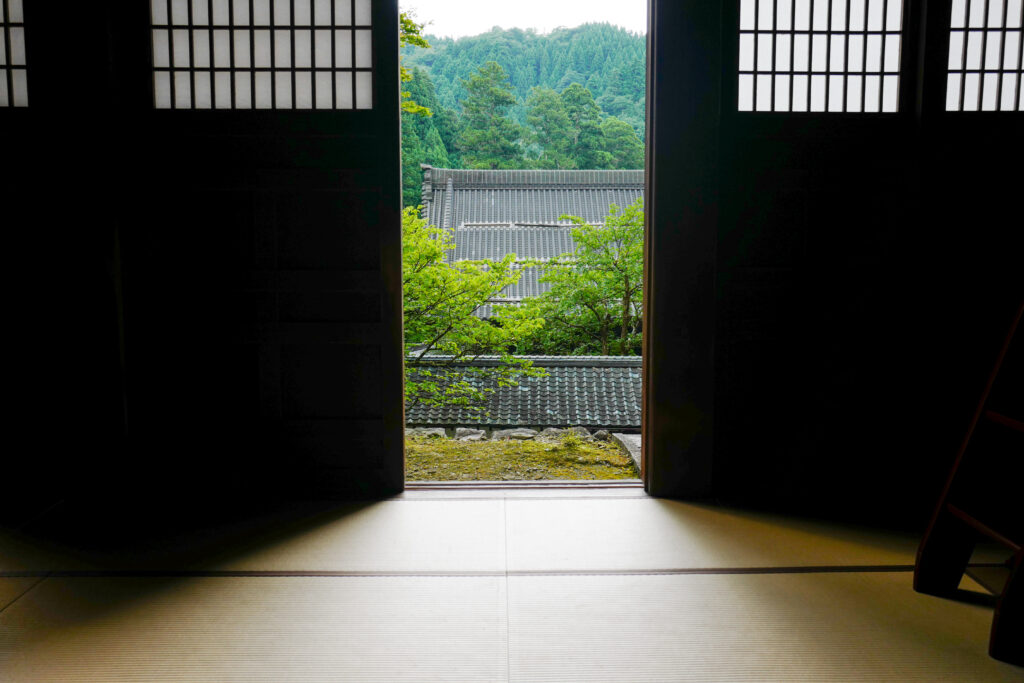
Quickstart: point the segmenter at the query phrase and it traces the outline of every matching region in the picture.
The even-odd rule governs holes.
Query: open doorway
[[[645,189],[647,2],[567,3],[533,12],[492,3],[462,11],[455,0],[410,0],[402,5],[403,114],[402,125],[404,294],[406,366],[406,481],[489,481],[640,478],[640,455]]]

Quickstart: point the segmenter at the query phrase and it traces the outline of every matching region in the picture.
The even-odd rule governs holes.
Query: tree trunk
[[[631,300],[630,291],[630,283],[628,275],[626,274],[624,284],[625,284],[624,293],[622,315],[621,336],[622,344],[621,355],[628,355],[626,340],[628,336],[630,317]]]

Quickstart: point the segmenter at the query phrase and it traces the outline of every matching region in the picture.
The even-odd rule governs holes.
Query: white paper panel
[[[271,32],[268,30],[257,30],[253,32],[254,50],[254,66],[258,68],[267,68],[271,66]]]
[[[884,90],[883,95],[882,111],[890,113],[898,111],[898,76],[884,76],[883,83]]]
[[[899,71],[900,49],[900,38],[898,35],[888,34],[885,39],[885,71],[890,73]]]
[[[948,69],[958,69],[962,68],[963,60],[963,56],[962,52],[963,48],[964,33],[961,31],[953,31],[950,36],[950,41],[948,65]]]
[[[171,107],[170,83],[170,73],[162,71],[156,71],[154,75],[155,105],[158,109],[165,109]],[[4,93],[4,89],[0,89],[0,93]]]
[[[237,26],[242,26],[249,25],[249,5],[248,0],[236,1],[233,4],[233,23]]]
[[[845,70],[845,36],[841,35],[832,35],[830,38],[830,65],[829,70],[835,72],[840,72]]]
[[[889,31],[900,31],[902,22],[902,6],[903,4],[901,0],[889,0],[887,7],[887,13],[886,29]]]
[[[297,26],[309,26],[312,22],[310,0],[294,0],[293,13],[293,23]]]
[[[153,58],[155,67],[170,67],[169,56],[169,40],[168,31],[160,29],[153,31]]]
[[[774,29],[773,18],[773,10],[774,4],[770,1],[763,1],[759,3],[758,29],[764,31],[770,31]]]
[[[213,23],[216,25],[225,26],[230,25],[230,11],[229,0],[213,0]]]
[[[790,71],[791,36],[787,34],[779,34],[776,38],[776,71]]]
[[[959,100],[961,85],[961,74],[957,73],[950,73],[947,78],[946,107],[947,111],[955,111],[959,109]]]
[[[756,75],[757,80],[756,105],[757,111],[770,111],[772,102],[771,83],[771,75]]]
[[[808,94],[807,92],[809,80],[807,76],[803,75],[794,76],[792,85],[793,91],[793,111],[798,112],[806,112],[808,107],[808,101],[807,103]]]
[[[234,51],[234,66],[237,68],[249,68],[251,65],[250,52],[250,35],[248,31],[242,30],[237,30],[233,32]]]
[[[296,89],[296,109],[312,109],[313,101],[311,72],[297,72],[295,75]]]
[[[883,0],[869,0],[868,11],[868,30],[875,31],[882,30],[883,10]]]
[[[252,85],[250,72],[242,71],[234,73],[235,91],[235,109],[247,109],[252,108],[252,100],[251,89]]]
[[[998,69],[1002,60],[1002,32],[994,32],[989,32],[985,53],[985,69]]]
[[[331,26],[331,18],[332,0],[314,0],[314,24],[322,26]]]
[[[174,66],[186,68],[192,64],[189,41],[189,34],[188,30],[176,29],[172,33],[172,38],[173,60]]]
[[[178,25],[187,25],[189,20],[189,0],[171,0],[171,19],[173,24]]]
[[[754,47],[754,34],[741,34],[739,41],[739,69],[742,71],[752,71],[754,68],[754,61],[753,57]]]
[[[231,66],[230,52],[231,48],[230,43],[230,33],[226,30],[214,30],[214,66],[223,68]]]
[[[155,104],[162,108],[292,108],[296,109],[371,108],[373,103],[373,31],[364,28],[353,34],[352,25],[368,26],[372,19],[372,0],[170,0],[151,0],[153,64],[160,72],[154,75]],[[12,48],[17,63],[24,63],[24,32],[20,27],[13,31]],[[360,75],[345,72],[356,68],[368,71]],[[334,92],[337,85],[343,84],[345,92]],[[207,70],[231,69],[231,73]]]
[[[1006,111],[1012,111],[1014,108],[1014,97],[1016,91],[1017,79],[1017,74],[1004,74],[1003,79],[1001,105],[1001,110]]]
[[[8,29],[10,35],[11,65],[26,65],[26,60],[25,35],[23,27],[12,27]]]
[[[775,111],[789,111],[789,97],[790,77],[785,75],[780,75],[776,77],[775,88]]]
[[[195,74],[195,105],[197,109],[208,109],[212,108],[211,75],[209,71],[197,71]]]
[[[355,51],[356,59],[355,66],[358,68],[368,68],[372,67],[372,44],[371,31],[367,30],[356,31],[356,42]]]
[[[333,107],[333,80],[330,72],[320,71],[315,73],[316,98],[316,109],[329,109]]]
[[[350,109],[354,108],[353,95],[353,85],[352,72],[345,71],[335,73],[335,80],[337,104],[337,109]]]
[[[984,0],[973,0],[969,6],[968,26],[974,28],[980,28],[984,26],[985,12],[985,4]]]
[[[828,28],[828,12],[829,0],[813,0],[813,19],[812,24],[813,30],[820,31],[826,31]]]
[[[167,9],[165,0],[151,0],[151,19],[153,25],[166,25],[168,21]]]
[[[956,28],[961,28],[965,26],[966,6],[966,0],[953,0],[951,11],[951,27]]]
[[[287,109],[292,108],[292,73],[279,71],[275,73],[275,80],[274,84],[276,101],[276,105],[278,109]]]
[[[759,34],[757,44],[757,71],[772,71],[773,34]]]
[[[371,11],[371,0],[355,0],[355,24],[361,26],[368,26],[372,24]]]
[[[337,67],[342,68],[352,68],[352,31],[348,30],[335,30],[335,57],[337,61]]]
[[[351,0],[334,0],[335,22],[335,26],[348,26],[352,24]]]
[[[193,31],[193,66],[206,68],[210,66],[210,31],[207,29]]]
[[[1009,0],[1007,7],[1007,19],[1006,26],[1010,28],[1020,28],[1024,19],[1024,1],[1020,0]]]
[[[832,16],[831,29],[834,31],[846,31],[846,0],[833,0],[832,5]]]
[[[838,75],[830,75],[828,83],[828,110],[832,112],[839,112],[843,111],[844,98],[843,93],[843,77]]]
[[[173,73],[174,95],[174,104],[175,108],[190,108],[191,104],[191,81],[189,73],[179,71]]]
[[[810,43],[808,35],[804,34],[794,36],[794,71],[807,71],[809,66],[809,57]]]
[[[371,109],[373,105],[372,74],[368,72],[356,72],[355,76],[356,88],[356,101],[358,109]]]
[[[880,112],[880,98],[881,78],[878,76],[869,76],[865,78],[865,112]]]
[[[848,38],[849,50],[848,64],[851,71],[862,70],[864,65],[864,36],[858,35],[853,35]]]
[[[846,105],[847,111],[857,113],[861,112],[861,99],[863,87],[863,80],[861,76],[852,75],[847,78],[847,101]]]
[[[288,25],[292,24],[290,0],[274,0],[274,22],[278,25]]]
[[[988,73],[984,75],[982,102],[982,110],[987,111],[996,111],[999,103],[997,99],[1000,78],[999,74],[993,73]]]
[[[231,74],[226,72],[216,72],[214,75],[214,96],[216,108],[226,109],[231,107]]]
[[[255,108],[260,109],[268,109],[272,108],[273,102],[273,80],[271,72],[255,72],[255,91],[256,95],[255,104]]]
[[[822,112],[826,110],[825,92],[826,76],[811,76],[810,111],[817,112]]]
[[[286,30],[274,30],[274,44],[275,66],[278,68],[289,68],[292,66],[291,57],[291,32]]]
[[[1021,34],[1018,30],[1013,32],[1007,32],[1004,44],[1004,56],[1003,65],[1005,69],[1015,69],[1019,68],[1018,60],[1019,54],[1019,43]]]
[[[785,0],[779,0],[776,11],[777,15],[777,29],[782,30],[790,30],[792,27],[792,19],[791,12],[792,8],[791,3]]]
[[[850,30],[855,31],[859,31],[864,30],[867,6],[866,0],[850,0]]]
[[[330,68],[332,64],[332,38],[330,30],[320,29],[314,32],[314,66],[317,68]]]
[[[794,14],[794,28],[797,30],[809,30],[810,26],[809,19],[810,21],[811,0],[796,0]]]
[[[257,26],[268,26],[271,22],[271,13],[270,0],[254,0],[253,7],[253,24]]]
[[[741,0],[740,5],[740,18],[739,20],[740,30],[754,30],[755,26],[754,16],[755,4],[754,0]]]
[[[746,74],[739,75],[738,94],[738,111],[753,111],[753,76]]]
[[[209,25],[209,6],[207,0],[192,0],[192,12],[193,24],[198,26]]]
[[[1003,25],[1003,13],[1006,7],[1004,0],[989,0],[989,7],[988,26],[991,28],[1001,28]]]

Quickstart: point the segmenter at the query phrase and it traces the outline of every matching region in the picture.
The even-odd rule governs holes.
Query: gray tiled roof
[[[418,426],[453,426],[484,425],[492,427],[526,426],[533,427],[549,427],[583,426],[592,429],[601,428],[627,430],[639,429],[641,416],[641,359],[637,357],[614,357],[600,356],[569,357],[529,356],[535,366],[546,368],[549,374],[547,378],[528,378],[515,387],[497,387],[487,406],[489,414],[478,420],[468,411],[457,406],[435,407],[418,406],[406,407],[406,424]],[[496,366],[498,359],[484,358],[465,365],[473,367]]]
[[[536,227],[513,223],[511,224],[499,224],[485,227],[476,226],[460,228],[456,234],[456,248],[453,255],[454,260],[477,259],[502,259],[506,254],[514,253],[521,259],[551,259],[565,253],[575,252],[575,244],[569,227]]]
[[[611,203],[626,207],[644,195],[644,170],[472,170],[435,168],[424,165],[424,182],[422,190],[423,214],[429,223],[452,231],[456,248],[449,258],[454,261],[470,259],[500,259],[513,252],[521,259],[549,259],[575,251],[570,222],[559,219],[563,214],[582,217],[589,224],[604,224]],[[514,300],[539,295],[550,289],[550,285],[538,282],[539,272],[532,267],[525,271],[521,281],[501,292],[501,299]],[[474,312],[478,317],[490,318],[494,309],[487,304]]]
[[[448,229],[461,229],[465,224],[482,223],[559,224],[559,216],[565,214],[582,217],[586,222],[603,222],[612,202],[623,208],[643,196],[644,174],[643,170],[521,170],[476,170],[442,169],[424,166],[424,181],[422,192],[424,215],[431,224]]]

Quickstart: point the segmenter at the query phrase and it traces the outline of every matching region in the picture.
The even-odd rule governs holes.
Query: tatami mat
[[[0,613],[36,584],[40,579],[31,577],[29,578],[0,578]]]
[[[500,500],[465,500],[461,501],[387,501],[365,506],[354,512],[296,530],[290,536],[277,538],[261,545],[252,544],[250,548],[212,566],[218,569],[272,571],[288,570],[382,572],[495,572],[505,570],[504,502]]]
[[[0,678],[7,683],[159,681],[273,682],[300,681],[304,683],[348,681],[390,683],[489,682],[507,680],[505,579],[492,577],[367,578],[211,578],[170,581],[154,579],[49,579],[0,615]]]
[[[149,570],[335,571],[340,572],[496,572],[505,570],[504,501],[496,500],[446,500],[392,501],[330,506],[318,511],[273,515],[240,522],[214,524],[164,535],[145,527],[127,530],[109,529],[98,523],[79,532],[96,541],[89,549],[50,540],[30,543],[24,534],[0,534],[0,571]]]
[[[590,493],[582,497],[404,498],[374,503],[321,506],[205,524],[205,517],[180,529],[152,527],[146,520],[118,529],[83,522],[88,548],[39,532],[38,544],[17,536],[0,537],[0,606],[0,674],[0,680],[14,682],[201,681],[513,682],[528,683],[699,681],[1024,682],[1024,671],[986,657],[992,599],[968,578],[964,603],[915,594],[910,585],[917,537],[821,522],[632,496],[600,498]]]
[[[832,565],[913,565],[919,538],[908,534],[883,533],[824,523],[651,498],[608,501],[594,500],[565,500],[507,501],[509,570],[639,570],[725,567],[825,566]]]
[[[1024,670],[989,659],[986,653],[992,610],[916,594],[911,589],[910,572],[729,575],[509,577],[509,634],[510,680],[520,683],[609,683],[790,681],[971,683],[1022,682]]]

